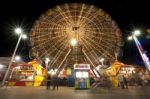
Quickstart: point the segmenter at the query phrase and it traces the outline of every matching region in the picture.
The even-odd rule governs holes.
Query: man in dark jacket
[[[59,79],[57,76],[58,75],[53,75],[52,80],[53,89],[54,91],[56,86],[57,88],[58,91]]]
[[[47,78],[47,90],[51,89],[50,88],[51,82],[51,75],[48,75]]]

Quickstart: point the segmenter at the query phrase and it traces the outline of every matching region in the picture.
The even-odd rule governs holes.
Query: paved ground
[[[104,89],[100,89],[82,90],[74,90],[74,88],[66,87],[60,87],[59,90],[46,90],[45,87],[12,87],[10,88],[0,88],[0,99],[150,99],[150,87],[143,88],[139,87],[131,87],[128,89],[108,89],[110,90]]]

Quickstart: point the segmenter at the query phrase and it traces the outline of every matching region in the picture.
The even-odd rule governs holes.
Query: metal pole
[[[140,42],[138,40],[134,35],[133,38],[137,47],[140,54],[144,63],[145,67],[150,71],[150,68],[146,65],[148,65],[143,55],[143,52],[141,50],[141,48],[140,48],[138,43]],[[142,46],[141,45],[141,47],[142,47]]]
[[[10,81],[12,77],[14,70],[14,66],[12,70],[8,81]]]
[[[1,85],[3,86],[4,85],[6,80],[11,67],[13,61],[16,54],[16,52],[18,48],[18,46],[21,40],[23,33],[21,33],[18,40],[17,44],[14,51],[10,62],[8,66],[8,68],[6,72]]]

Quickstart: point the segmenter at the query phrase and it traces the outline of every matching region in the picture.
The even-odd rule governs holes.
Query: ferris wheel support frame
[[[58,74],[60,70],[60,68],[66,59],[69,55],[71,51],[71,50],[70,48],[68,52],[60,64],[57,69],[56,75],[58,75]]]
[[[92,65],[98,74],[100,76],[101,76],[99,72],[99,70],[98,72],[95,66],[88,56],[82,48],[83,55],[84,54],[87,59],[88,61],[89,59],[89,61]],[[94,72],[93,72],[96,78],[97,77],[98,78]],[[93,70],[92,69],[92,71],[93,71]]]

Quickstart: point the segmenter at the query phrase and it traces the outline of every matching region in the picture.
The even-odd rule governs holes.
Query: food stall
[[[12,65],[12,69],[9,79],[8,86],[32,86],[34,81],[35,71],[32,65],[28,64],[24,64],[26,63],[22,64],[14,64]]]
[[[8,86],[33,86],[37,87],[35,86],[40,86],[42,85],[44,80],[46,76],[46,71],[36,60],[32,60],[34,61],[30,61],[29,63],[17,64],[13,64],[11,67],[11,71],[12,69],[9,79]]]
[[[126,76],[127,80],[128,80],[128,84],[131,85],[136,85],[136,83],[139,83],[135,80],[139,80],[137,79],[147,81],[144,83],[148,83],[149,78],[150,80],[150,75],[149,74],[147,69],[146,71],[146,68],[141,66],[133,65],[124,65],[120,70],[120,72],[118,72]]]
[[[90,81],[89,76],[90,68],[90,64],[74,64],[75,76],[75,88],[78,89],[85,89],[90,88]]]

